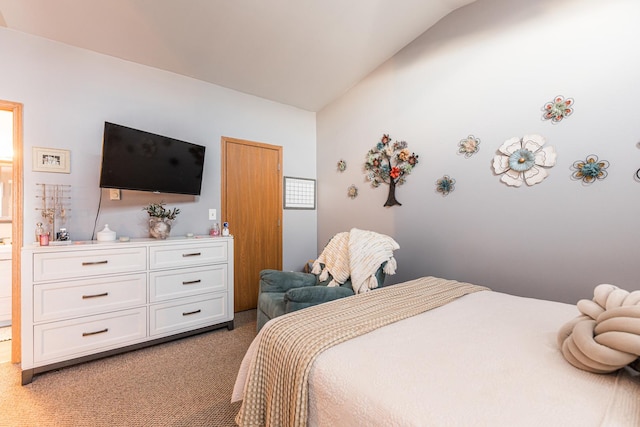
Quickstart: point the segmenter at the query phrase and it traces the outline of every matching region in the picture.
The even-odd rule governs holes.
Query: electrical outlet
[[[216,220],[217,218],[217,214],[216,209],[209,209],[209,220]]]
[[[121,198],[121,196],[120,189],[111,189],[109,190],[110,200],[120,200]]]

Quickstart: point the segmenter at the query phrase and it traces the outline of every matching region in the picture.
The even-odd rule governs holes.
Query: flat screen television
[[[205,147],[191,143],[131,128],[105,121],[100,182],[100,188],[108,188],[193,195],[200,195],[204,167]]]

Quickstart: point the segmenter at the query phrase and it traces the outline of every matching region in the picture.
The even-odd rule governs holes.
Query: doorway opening
[[[13,364],[21,361],[20,348],[21,344],[20,303],[21,299],[20,278],[20,248],[22,247],[23,235],[22,219],[23,175],[22,104],[13,102],[0,100],[0,329],[0,362],[6,361],[8,348],[10,347],[10,360]]]

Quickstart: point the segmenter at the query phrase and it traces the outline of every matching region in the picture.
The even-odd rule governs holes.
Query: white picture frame
[[[290,177],[284,176],[284,209],[303,209],[314,210],[316,206],[316,183],[315,179],[300,178],[294,177]]]
[[[33,157],[32,166],[32,171],[43,172],[70,173],[70,151],[68,150],[57,149],[41,147],[33,147],[32,152]]]

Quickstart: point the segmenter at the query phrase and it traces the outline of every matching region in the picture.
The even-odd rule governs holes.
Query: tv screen
[[[108,188],[194,195],[200,195],[204,163],[205,147],[198,145],[112,123],[105,121],[100,182],[100,188]]]

